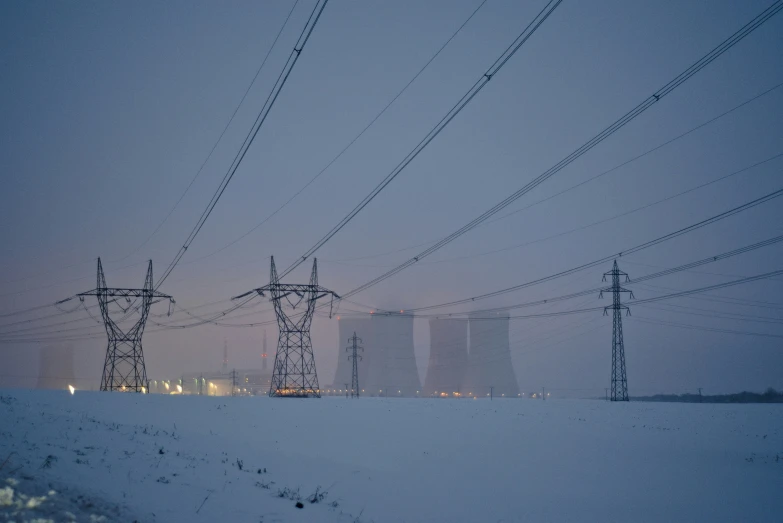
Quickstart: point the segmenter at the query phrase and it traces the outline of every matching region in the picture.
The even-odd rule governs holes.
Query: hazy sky
[[[3,2],[0,6],[0,160],[4,182],[0,197],[0,228],[2,232],[0,314],[52,302],[95,287],[95,259],[102,256],[109,286],[142,286],[148,258],[161,275],[204,209],[266,97],[314,3],[301,0],[262,72],[203,172],[159,232],[144,244],[188,186],[240,100],[292,5],[292,1],[170,2]],[[285,268],[321,237],[388,173],[483,73],[545,3],[489,0],[444,51],[364,136],[283,211],[232,247],[200,260],[248,231],[315,176],[380,111],[477,7],[481,1],[331,1],[248,156],[181,264],[161,289],[186,308],[228,298],[267,283],[270,254]],[[531,180],[658,89],[764,9],[770,0],[680,1],[566,0],[468,107],[384,192],[318,253],[321,284],[341,294],[421,251],[424,247],[388,254],[450,233]],[[779,88],[688,136],[577,189],[469,233],[416,266],[355,297],[359,303],[398,310],[467,297],[535,279],[642,243],[781,188],[783,157],[669,201],[570,234],[561,233],[638,208],[783,153],[783,88]],[[783,336],[783,277],[718,291],[709,299],[686,298],[633,308],[624,328],[630,393],[696,390],[718,392],[783,386],[783,339],[711,332],[641,322],[649,320]],[[783,15],[778,15],[621,131],[510,207],[517,210],[624,162],[783,82]],[[601,393],[610,380],[611,318],[591,314],[511,322],[512,355],[521,389],[587,389]],[[258,366],[263,328],[204,327],[163,331],[149,323],[144,345],[150,379],[219,367],[226,339],[232,366]],[[620,261],[621,269],[637,277],[737,248],[783,233],[783,200],[777,200]],[[783,268],[781,244],[634,287],[637,299],[703,286]],[[475,308],[524,302],[596,287],[610,265],[476,304]],[[7,325],[35,315],[0,317],[0,333],[30,327],[29,336],[53,336],[56,329],[99,335],[104,331],[82,311],[34,323]],[[0,384],[27,385],[37,370],[37,344],[0,344]],[[340,345],[335,319],[316,318],[313,337],[321,384],[331,382]],[[77,376],[98,379],[102,368],[105,339],[74,340]],[[427,321],[416,321],[417,364],[423,377],[429,351]],[[605,305],[596,295],[517,314]],[[274,319],[268,311],[228,321],[242,323]],[[291,282],[308,279],[309,262],[286,279]],[[276,342],[276,326],[266,326],[271,348]],[[52,324],[79,318],[83,321],[57,327]]]

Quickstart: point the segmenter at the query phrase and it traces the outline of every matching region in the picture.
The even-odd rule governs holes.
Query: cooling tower
[[[465,374],[468,361],[468,321],[460,319],[431,319],[429,323],[430,331],[430,354],[423,392],[424,395],[429,396],[439,393],[445,393],[449,395],[465,392],[464,386]]]
[[[413,317],[400,314],[389,314],[385,313],[373,315],[371,319],[372,334],[369,340],[365,339],[365,353],[370,355],[366,390],[373,395],[382,395],[388,393],[389,397],[402,396],[415,396],[421,389],[415,357],[413,339]]]
[[[465,392],[481,396],[489,395],[491,386],[495,397],[518,397],[519,390],[510,355],[509,338],[509,315],[507,311],[495,313],[478,313],[470,315],[470,349],[465,384]]]
[[[339,333],[338,348],[338,361],[334,379],[332,383],[332,388],[344,389],[346,382],[351,387],[352,377],[352,361],[348,359],[350,352],[345,350],[349,345],[349,339],[355,333],[363,341],[359,344],[366,349],[357,353],[361,358],[358,365],[359,379],[359,387],[366,390],[366,383],[370,362],[373,356],[369,346],[372,336],[371,330],[372,323],[370,318],[353,319],[343,318],[338,320]]]
[[[39,355],[39,368],[37,386],[38,389],[67,389],[69,385],[74,385],[73,359],[73,348],[70,346],[50,346],[41,349]]]

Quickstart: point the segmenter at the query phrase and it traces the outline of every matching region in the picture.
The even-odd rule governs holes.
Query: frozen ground
[[[312,400],[113,394],[85,392],[0,390],[0,459],[1,490],[10,476],[28,496],[48,495],[82,522],[104,516],[107,521],[207,522],[226,521],[249,522],[502,522],[585,521],[618,522],[696,522],[781,521],[783,506],[783,405],[617,404],[584,400],[444,400],[327,398]],[[307,501],[316,491],[324,496],[315,503]],[[296,508],[297,491],[304,508]]]

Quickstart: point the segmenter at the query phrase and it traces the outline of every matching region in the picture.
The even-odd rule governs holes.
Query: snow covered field
[[[231,521],[244,522],[514,522],[571,521],[636,522],[703,521],[707,522],[782,521],[783,501],[783,405],[736,405],[640,403],[620,404],[583,400],[455,400],[326,398],[315,400],[114,394],[86,392],[0,390],[0,516],[8,516],[32,496],[48,496],[40,516],[68,522],[67,510],[79,521],[110,521],[205,522]],[[34,509],[10,519],[33,520]],[[15,501],[2,506],[10,488]]]

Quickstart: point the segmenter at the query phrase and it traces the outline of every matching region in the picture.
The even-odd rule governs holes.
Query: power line
[[[536,178],[470,222],[407,261],[343,295],[348,297],[363,291],[400,272],[433,253],[479,225],[566,167],[644,112],[731,48],[781,10],[783,10],[783,0],[778,0],[728,38],[654,93],[628,112]]]
[[[483,0],[469,16],[434,54],[430,58],[424,65],[406,84],[369,122],[356,136],[313,177],[278,208],[268,215],[246,232],[235,239],[214,251],[193,261],[199,261],[215,255],[232,246],[254,232],[286,207],[319,178],[361,138],[376,122],[402,95],[442,52],[470,21],[488,0]]]
[[[707,296],[694,296],[689,298],[691,298],[709,302],[743,306],[747,307],[762,308],[776,310],[783,310],[783,304],[756,300],[751,300],[732,297],[719,295],[711,295]],[[679,290],[671,287],[649,284],[639,284],[643,287],[652,289],[675,290]],[[736,275],[730,277],[741,277]],[[770,278],[770,280],[775,280],[774,278]]]
[[[673,304],[668,304],[658,307],[647,304],[643,304],[640,306],[658,311],[680,313],[716,319],[728,319],[732,320],[768,324],[783,324],[783,318],[759,317],[748,315],[733,313],[727,313],[706,309],[702,309],[684,306],[680,306]],[[693,310],[698,311],[705,311],[703,312],[693,312]],[[675,310],[677,309],[686,309],[684,310]]]
[[[707,126],[765,96],[783,87],[783,83],[779,83],[774,86],[713,117],[706,121],[637,155],[572,186],[529,204],[521,208],[485,222],[480,226],[486,226],[510,217],[518,213],[555,198],[613,172],[667,146]],[[321,262],[338,263],[380,257],[434,244],[439,239],[433,239],[403,248],[375,254],[335,260],[321,258]]]
[[[674,322],[648,319],[638,318],[638,317],[633,320],[644,323],[681,328],[686,329],[720,333],[773,338],[783,338],[783,335],[734,330],[699,326]]]
[[[700,266],[712,263],[768,246],[779,243],[783,241],[783,234],[769,239],[716,255],[711,256],[675,267],[629,280],[625,283],[632,285],[653,279],[671,275],[678,272],[686,271],[691,268]],[[489,313],[504,310],[514,309],[547,304],[592,294],[599,291],[600,288],[589,289],[565,295],[547,298],[530,302],[480,310],[469,312],[476,313]],[[463,314],[467,314],[467,312],[460,313],[449,313],[447,316]],[[437,318],[445,315],[433,315]],[[408,312],[413,311],[410,308]]]
[[[169,212],[146,239],[132,251],[123,257],[113,261],[120,261],[126,259],[137,252],[153,238],[161,228],[168,220],[184,198],[200,175],[221,141],[259,76],[270,55],[274,49],[292,14],[300,0],[295,0],[282,25],[251,81],[234,110],[215,143],[186,188]]]
[[[709,181],[641,206],[574,228],[541,238],[522,243],[478,253],[447,258],[426,262],[421,262],[421,265],[430,265],[460,261],[503,252],[540,243],[581,231],[636,213],[704,188],[746,172],[777,159],[783,157],[783,153],[779,153],[770,157]],[[373,267],[373,265],[361,265],[365,267]]]
[[[201,216],[170,264],[156,284],[155,289],[159,288],[172,272],[200,231],[233,177],[262,126],[292,71],[324,10],[328,0],[318,0],[274,85],[254,123],[221,182]]]
[[[688,226],[625,250],[605,256],[587,263],[534,280],[468,298],[421,307],[408,309],[409,313],[474,302],[480,300],[496,296],[549,281],[594,267],[612,260],[613,258],[627,256],[683,235],[767,202],[783,195],[783,188],[761,197]]]
[[[413,161],[427,146],[462,110],[502,68],[507,62],[518,50],[535,32],[560,4],[563,0],[550,0],[529,24],[483,75],[473,85],[414,148],[377,186],[352,210],[312,247],[282,273],[281,277],[287,275],[310,257],[344,227]]]

